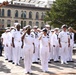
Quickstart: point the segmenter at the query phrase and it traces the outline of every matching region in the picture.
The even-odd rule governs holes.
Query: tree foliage
[[[49,21],[49,24],[54,26],[55,27],[61,27],[61,25],[66,24],[69,26],[71,26],[76,27],[76,0],[56,0],[53,4],[50,11],[47,11],[46,14],[44,21],[46,22]]]

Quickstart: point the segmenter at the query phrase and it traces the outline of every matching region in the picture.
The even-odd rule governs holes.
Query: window
[[[15,20],[15,23],[18,23],[18,20]]]
[[[32,19],[32,12],[30,10],[29,14],[29,18]]]
[[[26,18],[26,10],[24,13],[24,18]]]
[[[39,22],[36,22],[36,26],[39,26]]]
[[[22,10],[21,17],[22,18],[26,18],[26,10],[24,13]]]
[[[41,22],[41,29],[44,28],[44,22]]]
[[[36,15],[36,19],[39,19],[39,13],[37,11]]]
[[[26,21],[24,21],[24,26],[26,26]]]
[[[18,17],[18,10],[16,10],[15,13],[15,17]]]
[[[2,16],[4,16],[4,12],[5,14],[4,9],[2,9],[2,14],[1,12]]]
[[[8,10],[7,12],[7,16],[10,17],[11,17],[11,10]]]
[[[32,21],[29,21],[29,25],[33,26],[32,25]]]
[[[7,27],[10,27],[11,25],[11,20],[7,20]]]
[[[23,18],[23,11],[21,11],[21,18]]]
[[[4,28],[4,19],[2,19],[2,28]]]
[[[21,21],[21,28],[23,28],[23,21]]]
[[[42,19],[44,19],[45,15],[42,11],[41,18]]]

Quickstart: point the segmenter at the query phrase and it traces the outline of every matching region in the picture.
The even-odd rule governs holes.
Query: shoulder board
[[[31,34],[31,37],[34,38],[34,36],[35,35]]]

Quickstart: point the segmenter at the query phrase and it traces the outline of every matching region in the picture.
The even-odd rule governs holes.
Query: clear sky
[[[0,3],[4,1],[12,1],[10,0],[0,0]],[[39,0],[42,1],[48,1],[46,0]],[[55,1],[53,0],[48,0],[51,1]]]

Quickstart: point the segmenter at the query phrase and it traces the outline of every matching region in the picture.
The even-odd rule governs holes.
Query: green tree
[[[46,22],[49,21],[49,24],[54,26],[55,27],[61,27],[61,25],[65,24],[69,26],[75,27],[76,29],[76,0],[56,0],[53,4],[50,11],[47,11],[46,14],[44,21]]]

